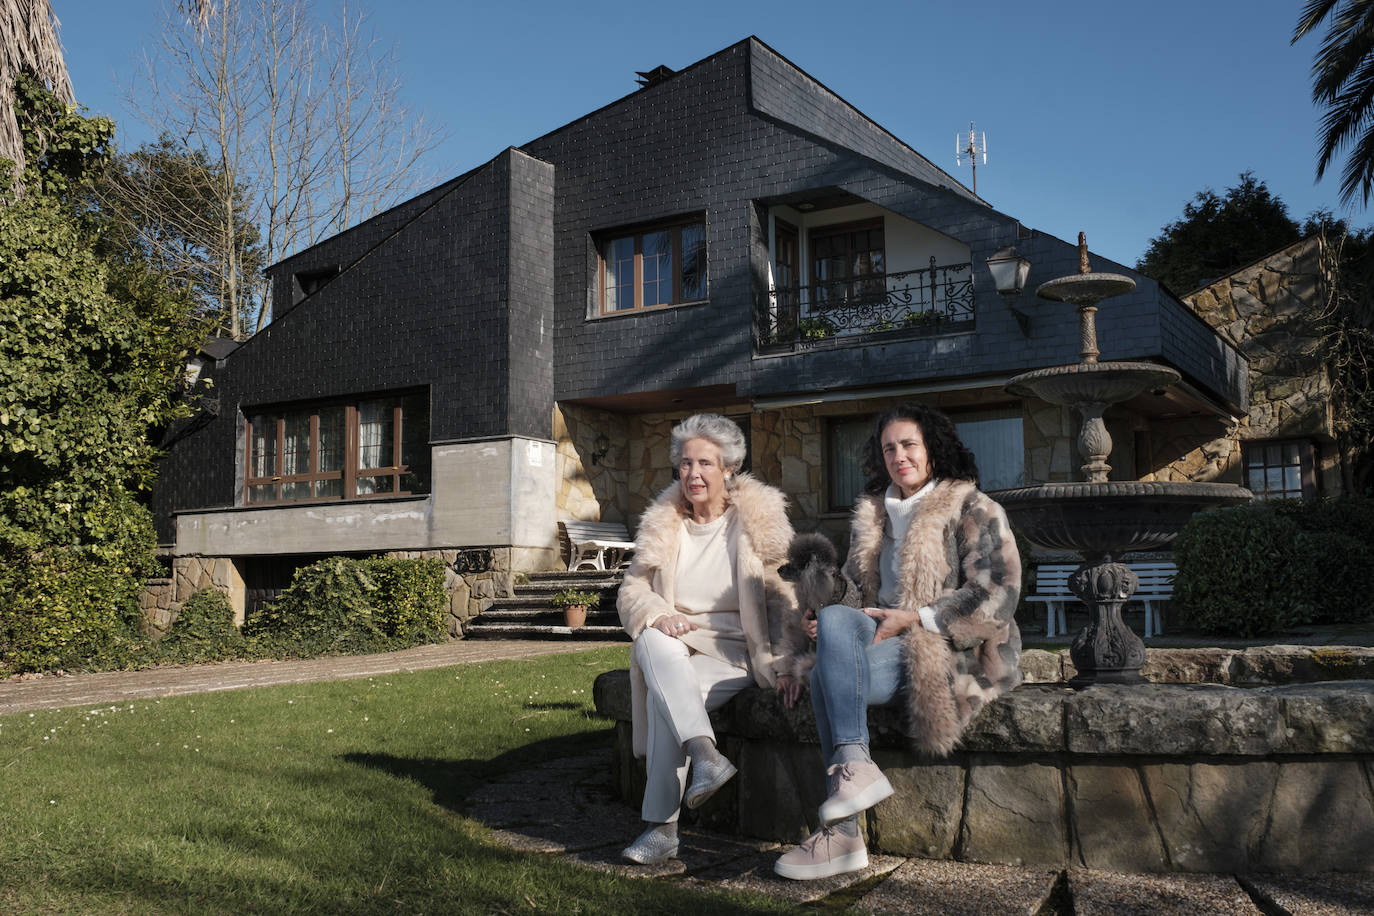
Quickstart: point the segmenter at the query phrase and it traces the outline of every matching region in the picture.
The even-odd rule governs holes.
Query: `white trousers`
[[[679,640],[651,627],[643,631],[633,645],[634,658],[644,675],[646,688],[647,750],[647,782],[641,811],[644,821],[663,823],[676,821],[685,790],[688,761],[683,745],[693,737],[715,738],[707,712],[721,706],[737,693],[753,684],[753,678],[748,671],[707,655],[693,652]]]

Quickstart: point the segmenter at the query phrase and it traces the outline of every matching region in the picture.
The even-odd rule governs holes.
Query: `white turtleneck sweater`
[[[889,485],[884,498],[887,520],[884,530],[880,558],[880,586],[878,600],[879,606],[885,608],[897,608],[900,604],[901,584],[898,571],[899,557],[899,548],[906,536],[912,519],[920,502],[935,486],[936,480],[932,479],[910,497],[902,498],[898,487],[894,484]],[[939,627],[934,610],[928,606],[922,606],[918,610],[923,628],[936,632],[943,632]]]

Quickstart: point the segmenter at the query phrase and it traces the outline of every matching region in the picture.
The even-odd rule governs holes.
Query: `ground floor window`
[[[961,440],[975,454],[980,474],[980,488],[986,491],[1022,486],[1025,482],[1024,442],[1021,409],[1013,407],[951,413]],[[852,506],[865,483],[862,467],[865,444],[872,431],[873,417],[866,415],[831,419],[827,431],[828,501],[830,511],[842,511]]]
[[[1245,485],[1257,499],[1288,499],[1311,498],[1316,497],[1315,464],[1315,448],[1310,440],[1292,439],[1288,440],[1259,440],[1242,443]]]
[[[247,415],[245,502],[255,504],[359,498],[380,495],[409,495],[429,492],[429,416],[427,392],[416,392],[347,401],[251,411]]]

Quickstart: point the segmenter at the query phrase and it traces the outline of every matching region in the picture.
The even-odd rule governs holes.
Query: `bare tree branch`
[[[244,337],[268,323],[270,294],[262,274],[250,274],[235,258],[245,218],[257,228],[270,265],[390,206],[438,180],[418,170],[422,157],[442,140],[440,133],[402,103],[394,56],[378,44],[361,8],[347,0],[337,2],[337,22],[325,23],[314,17],[310,0],[228,0],[212,5],[183,0],[168,13],[160,46],[149,57],[140,83],[127,95],[142,120],[181,142],[187,151],[203,154],[221,177],[218,234],[223,272],[221,291],[224,312],[234,337]],[[194,27],[178,19],[193,8],[202,16]]]

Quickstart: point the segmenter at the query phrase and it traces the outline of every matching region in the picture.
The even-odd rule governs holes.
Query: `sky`
[[[396,51],[406,100],[448,135],[425,165],[432,175],[451,178],[636,90],[635,73],[663,64],[677,71],[753,34],[964,184],[974,180],[969,167],[955,164],[955,136],[972,122],[987,145],[987,163],[978,162],[977,191],[992,206],[1034,228],[1073,242],[1083,230],[1093,252],[1131,267],[1195,194],[1208,187],[1222,195],[1248,169],[1301,221],[1316,209],[1329,209],[1358,227],[1374,222],[1362,207],[1350,211],[1339,204],[1339,167],[1315,181],[1317,111],[1310,101],[1310,66],[1320,35],[1289,45],[1301,0],[1157,0],[1123,3],[1106,0],[986,0],[975,7],[946,2],[711,0],[666,5],[536,0],[369,0],[376,39]],[[139,122],[127,97],[140,60],[168,21],[165,0],[52,0],[77,99],[89,112],[115,118],[119,146],[128,149],[156,136],[156,130]],[[321,10],[336,0],[314,0]]]

